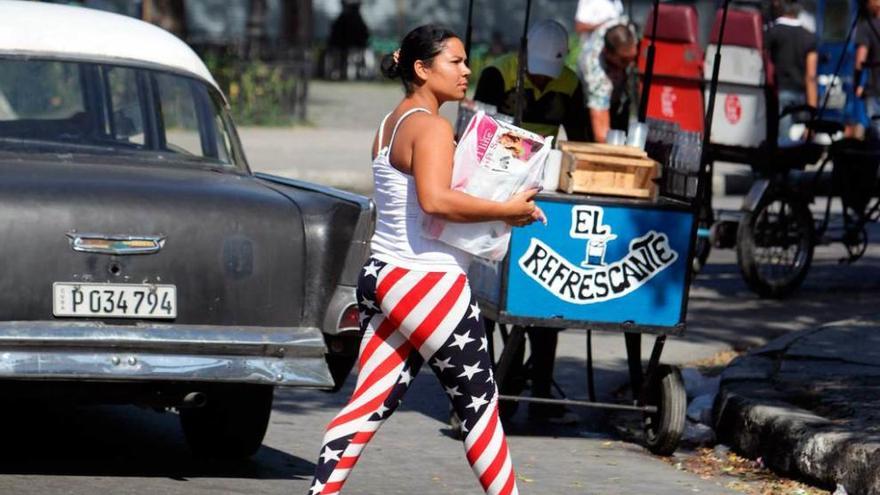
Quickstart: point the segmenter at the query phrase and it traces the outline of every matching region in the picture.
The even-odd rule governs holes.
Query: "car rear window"
[[[85,111],[82,88],[77,67],[71,64],[49,61],[37,62],[10,60],[4,62],[0,73],[0,121],[57,120],[74,120]]]
[[[183,162],[191,161],[236,166],[235,141],[225,109],[215,91],[202,81],[175,73],[143,68],[81,62],[0,57],[0,146],[15,146],[17,150],[42,150],[48,147],[83,151],[90,147],[104,151],[159,153],[176,157]]]

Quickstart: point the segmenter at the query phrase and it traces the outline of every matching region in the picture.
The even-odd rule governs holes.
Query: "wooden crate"
[[[647,157],[644,150],[627,146],[615,146],[603,144],[561,141],[558,146],[563,152],[559,189],[569,193],[584,193],[652,199],[656,196],[657,187],[653,179],[659,176],[660,164]]]

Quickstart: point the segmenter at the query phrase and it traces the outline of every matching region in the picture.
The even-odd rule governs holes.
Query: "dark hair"
[[[622,48],[628,46],[634,46],[636,43],[636,37],[626,24],[619,24],[608,29],[605,34],[604,39],[606,48],[616,54]]]
[[[799,15],[801,8],[797,0],[773,0],[771,3],[771,12],[774,17],[787,16],[791,17]]]
[[[389,54],[384,57],[381,64],[381,69],[384,75],[391,79],[400,78],[408,95],[414,91],[414,82],[416,78],[414,68],[415,62],[420,60],[428,66],[430,66],[435,56],[442,52],[448,39],[459,38],[454,32],[442,26],[429,24],[418,27],[409,32],[402,40],[399,51],[398,61],[395,63],[393,54]]]

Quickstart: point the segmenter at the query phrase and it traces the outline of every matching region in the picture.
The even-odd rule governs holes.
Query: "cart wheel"
[[[684,432],[686,416],[686,393],[680,371],[676,366],[660,365],[657,369],[647,391],[647,405],[654,406],[658,409],[656,413],[646,414],[644,418],[645,440],[646,446],[653,454],[666,456],[671,455],[676,450]]]
[[[814,246],[814,219],[805,202],[792,194],[770,191],[759,202],[754,210],[745,213],[739,225],[737,233],[737,261],[748,287],[762,297],[781,298],[796,290],[804,280],[811,264]]]

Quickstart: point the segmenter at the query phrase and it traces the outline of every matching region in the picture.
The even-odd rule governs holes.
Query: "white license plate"
[[[96,283],[92,284],[61,282],[54,282],[53,287],[53,315],[61,317],[103,317],[128,318],[172,319],[177,317],[176,287],[172,285],[128,284],[106,284]]]

